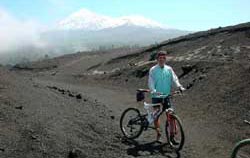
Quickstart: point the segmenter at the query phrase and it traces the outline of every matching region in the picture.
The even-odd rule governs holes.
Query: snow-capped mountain
[[[50,56],[58,56],[63,54],[74,53],[79,51],[102,50],[123,47],[136,47],[145,46],[161,42],[171,38],[173,38],[190,33],[190,32],[175,29],[171,29],[153,20],[140,16],[125,16],[116,18],[95,13],[86,9],[82,9],[74,13],[63,19],[55,26],[51,29],[45,29],[36,36],[28,41],[36,41],[24,47],[22,42],[22,47],[9,53],[17,54],[17,56],[21,59],[18,55],[22,52],[27,52],[24,58],[33,59],[37,59],[46,54]],[[26,30],[34,27],[29,27],[21,25],[14,20],[13,24],[15,27],[10,29],[23,33],[19,33],[16,35],[25,34],[23,37],[27,37]],[[11,60],[15,58],[10,57],[8,63],[15,63]],[[0,10],[0,14],[2,14],[2,21],[6,17]],[[7,41],[10,34],[6,34],[6,35]],[[34,55],[28,55],[30,51]],[[2,61],[7,60],[0,57]],[[19,29],[24,27],[25,29]]]
[[[150,19],[148,19],[142,16],[126,16],[122,17],[118,18],[120,19],[117,19],[121,21],[121,25],[138,26],[144,27],[147,28],[158,28],[167,29],[167,27],[157,22]]]
[[[94,31],[99,30],[118,27],[125,25],[130,26],[138,26],[148,28],[162,28],[166,29],[167,27],[157,22],[150,19],[144,18],[146,17],[135,15],[137,16],[126,16],[115,18],[103,15],[98,14],[90,11],[86,9],[81,9],[81,10],[72,14],[61,21],[59,22],[58,27],[59,29],[66,30],[76,30],[74,29],[90,30]]]
[[[41,35],[41,38],[51,45],[51,47],[56,48],[57,52],[72,52],[90,50],[97,49],[105,47],[107,48],[111,48],[127,46],[144,46],[157,43],[166,40],[170,38],[174,38],[188,33],[190,32],[175,29],[171,29],[153,20],[146,18],[142,16],[124,16],[116,18],[95,13],[86,9],[82,9],[74,13],[59,22],[55,29],[46,32]]]

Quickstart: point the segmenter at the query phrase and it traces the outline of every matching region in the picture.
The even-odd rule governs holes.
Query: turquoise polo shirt
[[[180,87],[181,86],[177,77],[173,70],[170,66],[166,65],[163,66],[165,67],[161,67],[158,65],[156,65],[152,67],[149,72],[149,87],[152,92],[159,92],[165,95],[170,95],[171,93],[172,83],[173,85],[173,82],[176,87]],[[153,93],[152,93],[151,97],[154,98],[158,98],[160,97]]]

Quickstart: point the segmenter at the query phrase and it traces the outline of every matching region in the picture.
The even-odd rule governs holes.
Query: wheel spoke
[[[122,131],[125,136],[125,137],[129,138],[133,138],[139,136],[139,135],[142,131],[142,123],[139,111],[137,109],[131,108],[129,109],[127,109],[122,115],[120,122]]]
[[[167,137],[171,146],[175,149],[177,150],[181,150],[182,147],[184,143],[184,135],[181,123],[177,116],[171,115],[168,118],[168,123],[166,125],[166,131]]]
[[[240,150],[238,150],[236,158],[250,158],[250,143],[249,145],[242,146],[242,147],[238,149]]]

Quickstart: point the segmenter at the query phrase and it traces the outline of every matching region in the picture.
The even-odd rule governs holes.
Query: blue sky
[[[250,0],[211,0],[207,1],[199,0],[0,0],[0,8],[5,10],[17,19],[30,20],[34,20],[46,25],[50,25],[62,19],[72,13],[82,8],[85,8],[98,13],[114,17],[129,15],[141,15],[172,27],[185,30],[191,30],[195,31],[200,30],[204,30],[221,26],[233,25],[236,24],[250,21]]]

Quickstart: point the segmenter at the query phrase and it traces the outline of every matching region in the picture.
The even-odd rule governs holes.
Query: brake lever
[[[250,122],[248,120],[244,120],[244,123],[246,123],[250,125]]]
[[[173,96],[178,95],[183,95],[183,92],[179,90],[177,92],[176,90],[173,94]]]

